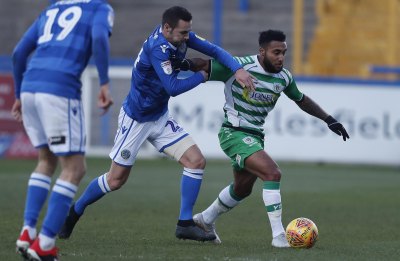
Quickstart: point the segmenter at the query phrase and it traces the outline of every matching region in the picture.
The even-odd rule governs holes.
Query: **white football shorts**
[[[121,108],[118,121],[118,129],[114,141],[114,145],[109,155],[112,160],[118,164],[124,166],[131,166],[134,164],[137,155],[142,144],[147,140],[161,153],[164,153],[178,160],[179,160],[186,150],[196,143],[193,140],[185,130],[177,124],[177,122],[169,115],[168,111],[156,121],[140,123],[129,117],[125,112],[123,108]]]
[[[24,92],[21,95],[22,111],[23,124],[33,146],[37,148],[48,146],[51,151],[58,156],[62,156],[74,154],[83,154],[85,151],[86,136],[85,132],[84,117],[82,102],[76,99],[70,99],[45,93],[36,93]]]

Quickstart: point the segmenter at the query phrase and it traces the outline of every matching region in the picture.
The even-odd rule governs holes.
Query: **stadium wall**
[[[344,142],[327,128],[324,123],[304,113],[283,94],[266,121],[266,139],[265,148],[274,159],[288,161],[331,162],[369,164],[383,164],[400,166],[400,121],[398,101],[400,94],[400,82],[351,80],[336,78],[298,78],[297,82],[300,89],[315,100],[325,109],[344,124],[350,135],[350,141]],[[171,99],[169,110],[178,122],[193,136],[207,158],[226,158],[218,144],[217,135],[219,127],[223,119],[223,83],[209,82],[187,93]],[[109,153],[117,127],[117,119],[121,105],[130,87],[131,61],[113,61],[115,65],[110,68],[111,90],[115,104],[106,115],[101,117],[96,105],[98,89],[97,73],[94,67],[89,67],[84,73],[82,79],[88,139],[87,143],[88,155],[105,156]],[[10,111],[14,97],[12,76],[10,72],[10,66],[1,66],[0,83],[0,157],[13,158],[25,158],[36,157],[36,152],[30,144],[21,124],[13,121]],[[145,143],[138,157],[145,158],[161,157],[160,155],[150,144]]]
[[[311,97],[336,118],[344,124],[350,135],[350,140],[345,142],[327,128],[325,123],[301,111],[294,102],[282,95],[275,108],[268,117],[265,125],[266,129],[266,137],[265,148],[274,159],[286,161],[332,162],[345,163],[400,165],[400,121],[399,108],[397,102],[400,95],[400,84],[396,82],[371,81],[336,79],[298,78],[297,84],[302,91]],[[219,147],[217,134],[224,116],[222,108],[224,103],[223,83],[217,82],[208,82],[180,96],[171,98],[169,110],[175,119],[192,135],[207,158],[224,158],[225,156]],[[86,113],[91,119],[87,121],[89,137],[88,151],[90,155],[107,155],[110,149],[117,126],[117,119],[120,107],[130,87],[131,67],[113,67],[110,72],[112,80],[112,92],[115,100],[115,104],[107,117],[100,118],[95,104],[96,100],[98,81],[94,67],[86,71],[84,77],[85,85],[84,98],[87,104]],[[145,144],[139,157],[156,157],[161,156],[151,145]]]

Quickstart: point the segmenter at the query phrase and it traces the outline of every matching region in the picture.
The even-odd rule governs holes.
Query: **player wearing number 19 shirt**
[[[108,65],[109,43],[113,22],[113,10],[104,0],[70,0],[55,2],[46,8],[33,23],[18,43],[13,54],[15,89],[16,100],[12,109],[13,116],[18,120],[23,121],[24,127],[32,143],[39,151],[38,164],[29,178],[24,216],[24,224],[20,235],[16,243],[17,251],[25,258],[31,260],[57,260],[57,250],[55,246],[55,238],[64,222],[80,181],[86,170],[84,157],[85,149],[85,132],[84,115],[82,109],[80,76],[92,55],[97,67],[101,86],[98,103],[100,108],[107,110],[112,103],[109,91]],[[36,232],[37,219],[49,193],[51,181],[59,159],[61,166],[61,175],[55,182],[49,198],[47,211],[39,235]],[[33,51],[32,56],[28,63],[28,58]]]
[[[192,211],[200,189],[205,166],[205,159],[196,144],[184,129],[175,122],[168,112],[168,102],[171,96],[175,96],[190,90],[206,80],[208,76],[203,70],[186,79],[177,79],[178,71],[173,70],[171,63],[174,59],[184,59],[188,47],[217,59],[234,73],[236,78],[245,85],[253,85],[251,77],[231,55],[222,49],[201,38],[191,31],[191,14],[183,7],[176,6],[168,9],[164,12],[161,25],[154,30],[144,43],[133,68],[130,92],[124,102],[120,112],[117,132],[112,150],[110,154],[112,161],[110,170],[92,181],[81,196],[71,208],[70,213],[59,235],[63,238],[69,238],[75,225],[87,206],[103,197],[107,193],[119,189],[127,180],[139,150],[144,141],[149,141],[157,150],[170,156],[179,162],[183,167],[183,173],[181,181],[181,207],[175,234],[177,238],[204,241],[214,240],[215,236],[202,230],[196,226],[192,218]]]

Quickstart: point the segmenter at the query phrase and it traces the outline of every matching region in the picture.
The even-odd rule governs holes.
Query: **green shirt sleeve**
[[[296,84],[296,83],[291,74],[288,70],[284,69],[283,69],[289,79],[289,84],[285,89],[283,92],[284,92],[287,97],[294,101],[299,101],[302,99],[303,95],[302,91],[301,93]]]
[[[219,81],[226,82],[235,74],[230,69],[221,64],[217,61],[213,59],[212,58],[210,67],[211,65],[209,80],[212,81]],[[233,57],[242,67],[242,68],[248,64],[250,64],[254,63],[254,59],[250,56],[245,56],[239,57],[235,56]]]
[[[211,64],[210,74],[209,79],[211,81],[220,81],[225,82],[230,78],[231,78],[234,73],[228,68],[221,64],[217,61],[214,59],[212,59],[210,64]]]

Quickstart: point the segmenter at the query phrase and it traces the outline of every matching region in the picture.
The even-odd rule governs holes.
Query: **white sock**
[[[55,238],[52,238],[45,235],[41,233],[39,235],[39,244],[41,249],[45,251],[47,251],[51,249],[55,246]]]
[[[20,234],[22,235],[22,234],[24,230],[27,230],[29,235],[30,239],[32,239],[36,238],[37,234],[37,232],[36,228],[34,228],[26,225],[24,226],[23,227]]]
[[[202,212],[203,218],[205,223],[210,224],[214,223],[217,218],[222,214],[227,212],[239,204],[241,199],[237,197],[237,196],[233,194],[233,185],[229,185],[221,191],[218,197],[207,209]]]
[[[280,191],[279,186],[279,182],[264,181],[263,200],[267,210],[268,215],[270,222],[272,232],[272,236],[275,237],[282,233],[285,233],[282,223],[282,208]]]

